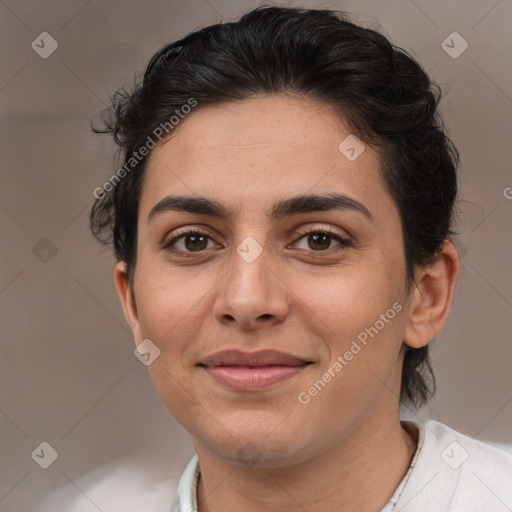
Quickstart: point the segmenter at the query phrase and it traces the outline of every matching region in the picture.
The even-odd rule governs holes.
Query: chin
[[[241,467],[260,469],[278,468],[300,463],[307,460],[309,452],[313,453],[316,448],[316,441],[312,439],[310,443],[305,439],[298,436],[296,431],[292,432],[289,427],[284,424],[282,415],[273,421],[262,424],[261,419],[252,417],[246,414],[243,421],[238,422],[234,421],[229,423],[229,427],[225,430],[217,424],[216,429],[203,430],[202,443],[206,444],[217,456]],[[306,449],[309,444],[313,445],[310,450]],[[208,435],[203,434],[208,431]]]

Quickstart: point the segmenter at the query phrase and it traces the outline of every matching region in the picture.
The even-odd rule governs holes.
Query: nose
[[[244,330],[252,330],[277,324],[282,323],[288,314],[289,308],[287,286],[279,279],[276,269],[272,269],[265,250],[252,262],[246,261],[236,253],[233,256],[232,267],[221,281],[219,294],[216,298],[213,310],[216,320],[228,326],[236,326]]]

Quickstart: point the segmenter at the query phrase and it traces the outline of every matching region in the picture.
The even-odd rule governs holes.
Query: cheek
[[[162,352],[171,353],[175,356],[184,350],[187,340],[194,339],[201,325],[197,318],[204,313],[210,287],[203,278],[201,281],[186,278],[186,272],[176,271],[170,271],[161,266],[151,265],[146,270],[142,268],[138,277],[141,285],[137,290],[137,308],[143,336],[149,338],[159,347]]]
[[[324,276],[309,276],[298,281],[294,291],[301,300],[301,319],[307,331],[320,338],[323,346],[323,361],[309,385],[321,380],[328,383],[329,389],[320,401],[336,407],[343,405],[340,410],[359,407],[381,395],[384,388],[382,382],[389,382],[395,370],[402,338],[404,310],[403,297],[404,290],[396,276],[400,272],[386,272],[383,264],[339,269],[336,275]],[[322,382],[316,387],[322,390]]]
[[[397,301],[402,301],[403,289],[396,277],[396,273],[386,272],[383,264],[373,262],[372,264],[346,266],[328,274],[302,275],[300,279],[296,279],[292,288],[294,296],[298,298],[297,304],[301,311],[301,319],[320,332],[325,332],[329,337],[346,341],[357,335],[361,330],[372,325]]]
[[[190,429],[190,412],[197,404],[198,390],[191,371],[187,350],[194,346],[194,340],[200,339],[201,325],[200,318],[207,313],[203,296],[207,292],[197,284],[193,285],[177,278],[175,272],[172,278],[162,272],[154,271],[140,274],[140,281],[145,283],[138,289],[138,312],[143,336],[156,344],[161,354],[148,367],[150,377],[161,400],[176,420],[186,428]]]

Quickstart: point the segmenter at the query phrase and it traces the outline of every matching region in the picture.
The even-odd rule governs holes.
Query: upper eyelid
[[[306,236],[312,233],[324,233],[338,239],[338,241],[347,243],[350,242],[350,237],[337,232],[332,227],[322,226],[312,226],[303,230],[299,229],[294,230],[294,236],[298,237],[293,243],[297,242]],[[190,234],[200,234],[206,236],[211,240],[218,244],[206,228],[184,228],[184,231],[177,233],[173,236],[168,241],[164,240],[161,244],[165,247],[170,247],[179,240]]]
[[[296,236],[302,237],[308,234],[313,233],[319,232],[326,233],[330,235],[339,237],[344,239],[349,237],[348,234],[343,234],[334,229],[330,226],[323,226],[321,227],[317,226],[314,226],[303,229],[296,229],[293,234]]]
[[[184,230],[179,232],[175,234],[171,237],[166,237],[162,240],[161,245],[165,247],[169,246],[184,237],[191,234],[200,234],[206,236],[212,240],[215,240],[211,235],[206,229],[202,228],[184,228]]]

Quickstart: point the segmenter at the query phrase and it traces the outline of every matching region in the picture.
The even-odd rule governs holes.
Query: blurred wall
[[[2,356],[0,360],[0,512],[65,510],[119,512],[166,509],[173,498],[174,488],[193,451],[188,434],[171,418],[154,392],[145,367],[133,356],[133,342],[115,293],[112,276],[113,260],[108,253],[101,253],[88,230],[88,214],[95,190],[115,171],[112,141],[90,133],[90,117],[109,104],[109,96],[122,85],[132,85],[134,71],[142,71],[156,49],[196,28],[237,17],[260,4],[253,0],[119,1],[84,0],[35,2],[7,0],[0,4],[1,69],[0,74],[1,155],[0,224],[2,239],[0,254],[0,300]],[[383,31],[393,42],[411,52],[444,90],[442,109],[448,131],[462,154],[459,241],[463,267],[449,324],[431,346],[439,387],[436,401],[416,414],[403,410],[404,416],[421,422],[432,417],[476,438],[495,443],[512,452],[512,275],[510,271],[512,195],[512,84],[511,47],[512,2],[505,0],[355,0],[326,3],[313,1],[290,4],[347,10],[360,24]],[[131,474],[133,492],[141,488],[140,501],[132,498],[121,509],[115,509],[112,495],[119,501],[125,476]],[[39,466],[36,455],[45,450],[45,457],[55,455],[43,442],[49,443],[59,457],[46,470]],[[162,486],[161,503],[149,506],[142,490]]]

